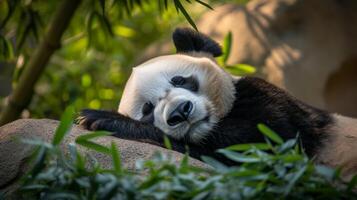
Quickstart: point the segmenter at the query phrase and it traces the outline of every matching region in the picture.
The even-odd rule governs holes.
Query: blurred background
[[[57,119],[68,105],[74,105],[77,110],[84,108],[116,110],[126,81],[131,72],[132,67],[147,59],[160,55],[174,53],[174,48],[170,39],[172,31],[179,26],[192,26],[193,22],[197,25],[198,30],[209,35],[221,43],[230,52],[223,64],[229,66],[244,64],[250,69],[237,74],[251,74],[250,65],[256,68],[254,76],[259,76],[287,90],[298,98],[314,106],[357,118],[357,0],[274,0],[190,1],[135,1],[131,4],[126,1],[88,0],[81,3],[75,12],[68,27],[62,36],[60,48],[52,55],[34,89],[30,104],[21,113],[21,118],[50,118]],[[62,1],[18,0],[0,0],[0,113],[8,106],[8,96],[18,84],[19,78],[42,40],[54,14]]]

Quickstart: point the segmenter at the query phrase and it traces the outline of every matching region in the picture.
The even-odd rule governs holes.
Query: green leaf
[[[111,132],[103,131],[96,131],[94,132],[93,132],[81,135],[76,138],[76,142],[80,140],[88,140],[99,137],[108,136],[112,135],[112,133]]]
[[[85,170],[85,165],[86,161],[84,157],[77,151],[76,152],[76,158],[75,156],[76,160],[76,168],[79,170]]]
[[[122,171],[121,164],[120,154],[119,153],[116,145],[112,140],[111,145],[111,153],[113,161],[114,170],[119,173],[120,172]]]
[[[51,143],[48,143],[42,140],[37,138],[38,139],[34,138],[36,139],[21,139],[19,140],[23,143],[32,145],[37,146],[42,146],[46,148],[51,149],[54,147]]]
[[[180,165],[181,169],[186,168],[187,168],[188,165],[189,167],[189,158],[188,151],[187,150],[185,154],[184,155],[184,156],[181,161]]]
[[[5,59],[12,59],[13,57],[13,48],[11,42],[4,37],[0,34],[0,60]]]
[[[224,149],[219,149],[217,152],[222,154],[233,161],[245,163],[252,163],[261,162],[261,159],[256,157],[250,156],[246,156],[242,154],[228,150]]]
[[[77,195],[72,193],[60,192],[56,192],[58,193],[51,193],[46,196],[46,199],[50,200],[54,199],[53,200],[63,199],[72,200],[70,199],[76,200],[78,199]]]
[[[70,106],[66,108],[61,118],[61,121],[59,125],[56,130],[53,140],[52,144],[54,145],[58,145],[62,141],[64,137],[70,130],[73,124],[74,116],[74,108],[71,106]]]
[[[293,149],[297,144],[297,139],[292,139],[288,140],[281,145],[278,149],[279,153],[282,153],[289,150]]]
[[[106,16],[102,15],[100,18],[100,21],[102,26],[104,30],[108,30],[106,31],[110,34],[109,35],[113,37],[114,35],[112,28],[112,26],[109,20]]]
[[[305,166],[301,167],[294,175],[290,180],[284,191],[284,195],[287,196],[290,192],[295,184],[303,175],[306,172],[307,166],[306,164]]]
[[[99,0],[101,9],[102,11],[102,15],[105,15],[105,0]]]
[[[96,18],[96,13],[94,12],[89,12],[87,16],[86,15],[86,20],[85,25],[86,23],[86,30],[88,37],[88,44],[87,49],[92,43],[92,37],[93,39],[92,33],[92,29],[95,16]]]
[[[347,190],[350,191],[356,188],[357,184],[357,175],[354,175],[353,177],[348,184]]]
[[[336,171],[333,169],[329,167],[322,165],[316,165],[315,168],[316,172],[321,175],[329,181],[332,181],[335,177]]]
[[[192,19],[183,6],[179,0],[174,0],[174,3],[177,9],[182,12],[182,13],[186,19],[195,30],[198,31],[197,27]]]
[[[225,149],[229,150],[238,151],[244,151],[249,150],[253,148],[255,148],[261,150],[269,150],[271,148],[268,144],[264,143],[252,143],[248,144],[239,144],[230,146],[225,148]]]
[[[212,10],[214,10],[209,4],[200,0],[195,0],[195,1],[204,6]]]
[[[48,188],[48,187],[47,185],[37,184],[30,184],[32,185],[27,185],[21,188],[21,190],[43,190]]]
[[[43,146],[42,146],[37,150],[36,155],[36,157],[34,163],[34,165],[31,171],[31,175],[34,177],[43,170],[46,166],[46,157],[48,152],[46,148]]]
[[[282,138],[276,133],[268,127],[266,125],[262,124],[258,124],[257,127],[261,133],[262,133],[270,139],[275,142],[279,144],[283,144],[284,142]]]
[[[170,141],[168,137],[165,135],[164,136],[164,144],[166,148],[172,150],[172,146]]]
[[[250,65],[244,64],[238,64],[234,65],[226,66],[225,69],[227,71],[234,75],[238,76],[249,75],[254,74],[256,72],[256,68]]]
[[[85,140],[76,140],[76,143],[89,149],[95,150],[95,151],[106,154],[110,155],[111,154],[111,150],[109,148],[99,144],[95,143],[91,141]]]
[[[232,32],[230,32],[225,36],[223,44],[223,50],[224,54],[223,55],[223,59],[222,57],[224,65],[226,65],[226,63],[229,57],[231,52],[232,40]]]
[[[206,156],[201,156],[202,161],[203,161],[213,167],[217,170],[219,171],[223,171],[228,169],[228,167],[222,163],[218,161],[213,158]]]
[[[292,163],[303,160],[305,158],[302,155],[298,154],[288,154],[284,155],[275,157],[279,159],[280,160],[282,160],[286,163]]]

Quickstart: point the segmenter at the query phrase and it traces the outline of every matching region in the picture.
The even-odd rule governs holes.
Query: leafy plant
[[[240,63],[240,64],[229,65],[227,62],[231,54],[231,50],[233,41],[233,37],[231,32],[227,32],[229,33],[225,36],[223,44],[223,54],[218,60],[219,64],[225,68],[225,70],[226,70],[232,74],[238,76],[250,75],[255,73],[256,71],[255,67],[251,66],[252,65],[244,64]]]
[[[87,145],[83,141],[89,142],[93,138],[105,135],[105,133],[95,132],[78,137],[75,144],[68,144],[70,155],[65,155],[58,142],[64,134],[70,131],[59,128],[56,132],[53,143],[31,142],[39,147],[30,173],[25,177],[24,182],[20,190],[21,194],[28,199],[282,199],[286,198],[299,199],[352,199],[356,197],[356,177],[348,183],[343,182],[339,176],[339,171],[320,165],[314,165],[300,149],[297,143],[297,139],[292,139],[284,142],[275,132],[264,125],[259,123],[259,128],[266,137],[267,143],[249,144],[238,144],[218,151],[223,155],[239,163],[239,166],[229,167],[209,157],[202,157],[203,160],[214,168],[201,168],[190,166],[186,154],[178,166],[170,156],[159,153],[151,160],[137,162],[137,169],[135,173],[123,168],[119,154],[114,142],[108,148],[99,144]],[[113,164],[112,169],[105,169],[91,156],[85,156],[77,150],[77,144],[112,156]],[[71,121],[71,109],[67,109],[59,127],[68,127],[66,122]]]
[[[101,88],[99,98],[93,98],[93,92],[88,103],[81,99],[74,103],[75,96],[82,90],[77,86],[63,86],[60,74],[48,73],[46,78],[52,79],[41,87],[36,84],[48,66],[62,68],[68,65],[81,65],[89,57],[92,62],[84,63],[93,67],[103,67],[107,64],[103,60],[112,63],[116,59],[116,65],[127,65],[121,60],[130,61],[136,56],[141,46],[137,44],[143,40],[147,43],[160,36],[160,31],[153,30],[152,24],[156,23],[160,26],[167,27],[168,22],[162,23],[157,16],[164,16],[173,11],[183,16],[195,29],[196,27],[193,20],[186,10],[188,4],[197,3],[211,9],[208,4],[200,0],[185,1],[181,0],[162,0],[158,1],[138,0],[91,0],[85,1],[75,0],[53,1],[46,2],[36,1],[5,0],[0,2],[0,62],[10,62],[15,70],[15,75],[13,81],[13,90],[6,106],[0,107],[0,126],[18,118],[23,110],[30,105],[30,109],[38,106],[30,100],[45,102],[45,109],[38,108],[34,109],[39,113],[30,112],[37,116],[41,115],[51,118],[47,112],[56,116],[63,110],[63,106],[73,102],[76,107],[85,103],[92,107],[101,107],[101,99],[107,100],[113,99],[114,95],[120,96],[120,92],[116,93],[106,88]],[[91,72],[83,73],[83,68],[77,73],[69,66],[66,72],[61,71],[62,73],[84,75],[82,80],[89,80]],[[127,17],[136,17],[141,14],[146,17],[140,23],[136,23]],[[124,81],[128,74],[123,72],[117,84]],[[48,92],[53,87],[57,89],[56,94],[52,95]],[[59,88],[52,86],[52,81],[58,81]],[[44,100],[37,100],[43,96],[48,97]],[[82,81],[88,87],[90,82]],[[57,49],[61,51],[57,54],[53,54]],[[147,32],[151,33],[151,37],[147,37]],[[105,53],[110,52],[111,58]],[[70,50],[66,47],[73,45]],[[36,97],[32,98],[35,91]],[[176,22],[170,18],[170,22]],[[126,38],[132,38],[131,42]],[[107,78],[107,74],[101,75]],[[70,82],[76,82],[72,78]],[[55,106],[50,105],[53,101]]]

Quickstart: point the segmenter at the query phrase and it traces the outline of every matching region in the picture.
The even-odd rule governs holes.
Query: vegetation
[[[278,135],[263,124],[258,125],[259,130],[266,136],[266,143],[256,144],[247,144],[235,145],[218,151],[230,159],[242,164],[238,167],[228,167],[209,157],[201,158],[214,168],[201,168],[189,166],[187,154],[178,166],[168,155],[160,153],[152,160],[138,162],[136,172],[130,172],[122,166],[119,153],[114,143],[109,147],[94,143],[91,139],[105,135],[105,132],[95,132],[79,136],[76,140],[76,144],[68,144],[70,155],[66,155],[59,145],[61,141],[69,131],[72,124],[73,109],[67,109],[57,130],[52,143],[47,143],[36,141],[24,141],[38,146],[32,169],[28,175],[24,177],[23,185],[19,192],[27,199],[281,199],[285,198],[300,199],[353,199],[357,194],[353,189],[357,182],[356,176],[351,182],[346,183],[341,180],[338,171],[319,165],[313,165],[298,145],[298,139],[294,139],[283,142]],[[91,155],[84,155],[76,150],[78,145],[112,156],[113,165],[111,169],[104,169]]]
[[[51,1],[13,0],[0,1],[0,90],[3,85],[1,78],[5,76],[11,77],[8,93],[0,92],[1,124],[14,119],[21,113],[25,117],[58,119],[65,108],[69,105],[73,105],[64,114],[51,144],[35,140],[23,141],[37,146],[30,172],[24,177],[19,194],[28,199],[265,199],[293,198],[350,199],[357,195],[355,189],[357,178],[353,179],[348,183],[342,181],[337,170],[312,164],[298,144],[298,138],[284,142],[276,133],[262,124],[257,126],[266,137],[266,143],[236,145],[218,151],[228,158],[241,164],[239,167],[229,167],[209,157],[201,158],[213,168],[200,168],[189,166],[187,154],[178,166],[169,156],[160,153],[152,160],[138,162],[136,172],[129,171],[122,166],[120,155],[114,143],[109,147],[94,143],[91,139],[109,134],[104,132],[94,132],[78,137],[75,144],[68,144],[69,156],[59,146],[61,142],[72,126],[74,110],[85,108],[116,109],[123,87],[132,67],[145,47],[160,39],[165,39],[177,25],[185,22],[194,27],[194,18],[204,10],[214,7],[215,3],[224,1],[209,1],[210,6],[200,0],[161,0],[157,1],[141,0],[90,0],[86,1],[74,0]],[[223,44],[224,54],[219,60],[220,64],[233,74],[241,74],[254,73],[255,68],[242,64],[228,66],[226,62],[230,54],[230,48],[233,38],[228,32]],[[112,169],[105,169],[92,156],[82,154],[77,149],[78,145],[112,156],[113,164]],[[6,97],[12,90],[11,103]],[[243,3],[247,0],[236,0],[235,3]]]
[[[111,0],[65,1],[35,1],[8,0],[0,2],[0,64],[9,68],[3,76],[12,77],[12,87],[7,88],[7,95],[12,88],[11,98],[1,98],[4,105],[0,107],[2,113],[0,117],[1,124],[18,117],[23,108],[27,108],[22,114],[28,117],[35,117],[58,118],[66,105],[73,104],[78,109],[86,107],[95,108],[116,108],[121,95],[121,91],[135,60],[143,49],[152,42],[161,38],[185,19],[194,27],[192,18],[185,9],[191,2],[190,8],[194,10],[193,17],[209,6],[202,1],[163,0],[157,1],[138,0],[132,1]],[[57,48],[57,53],[53,54]]]

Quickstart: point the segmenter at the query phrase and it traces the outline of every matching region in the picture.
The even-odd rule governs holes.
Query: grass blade
[[[223,62],[225,65],[229,57],[231,52],[232,38],[232,32],[230,32],[225,36],[223,46],[223,53],[224,51],[223,58]]]
[[[111,154],[111,150],[109,148],[99,144],[95,143],[91,141],[85,140],[76,140],[76,143],[89,149],[95,150],[95,151],[109,155]]]
[[[115,172],[116,172],[120,173],[122,171],[121,164],[120,154],[119,153],[116,145],[112,140],[111,145],[111,153],[113,161],[113,165]]]
[[[209,4],[200,0],[195,0],[196,2],[212,10],[214,10]]]
[[[180,10],[186,19],[195,30],[198,31],[198,29],[193,20],[187,12],[179,0],[174,0],[175,5],[178,10]]]
[[[250,65],[244,64],[237,64],[233,65],[230,65],[225,67],[226,70],[232,74],[237,76],[250,75],[255,73],[256,72],[256,68]]]
[[[112,135],[112,133],[111,132],[101,131],[96,131],[94,132],[78,136],[76,139],[76,141],[81,140],[87,140],[99,137],[108,136]]]
[[[72,106],[68,106],[70,107],[67,107],[63,114],[61,118],[61,121],[59,125],[56,130],[53,140],[52,144],[54,145],[58,145],[62,141],[64,137],[70,130],[73,124],[74,116],[74,109]]]
[[[267,144],[265,143],[251,143],[249,144],[239,144],[230,146],[225,148],[225,149],[235,151],[245,151],[250,149],[255,148],[259,150],[268,150],[272,148]]]
[[[166,148],[172,150],[172,145],[169,139],[165,134],[164,137],[164,144]]]
[[[262,161],[258,158],[250,156],[246,156],[242,154],[235,152],[224,149],[219,149],[217,152],[222,154],[233,161],[245,163],[255,163],[260,162]]]
[[[271,129],[265,125],[263,124],[258,124],[257,126],[260,132],[262,133],[270,139],[278,144],[282,144],[284,143],[282,138],[275,132]]]
[[[225,171],[229,168],[227,166],[222,163],[218,161],[213,158],[206,156],[201,156],[202,161],[203,161],[209,165],[213,167],[217,170],[223,172],[221,171]]]

